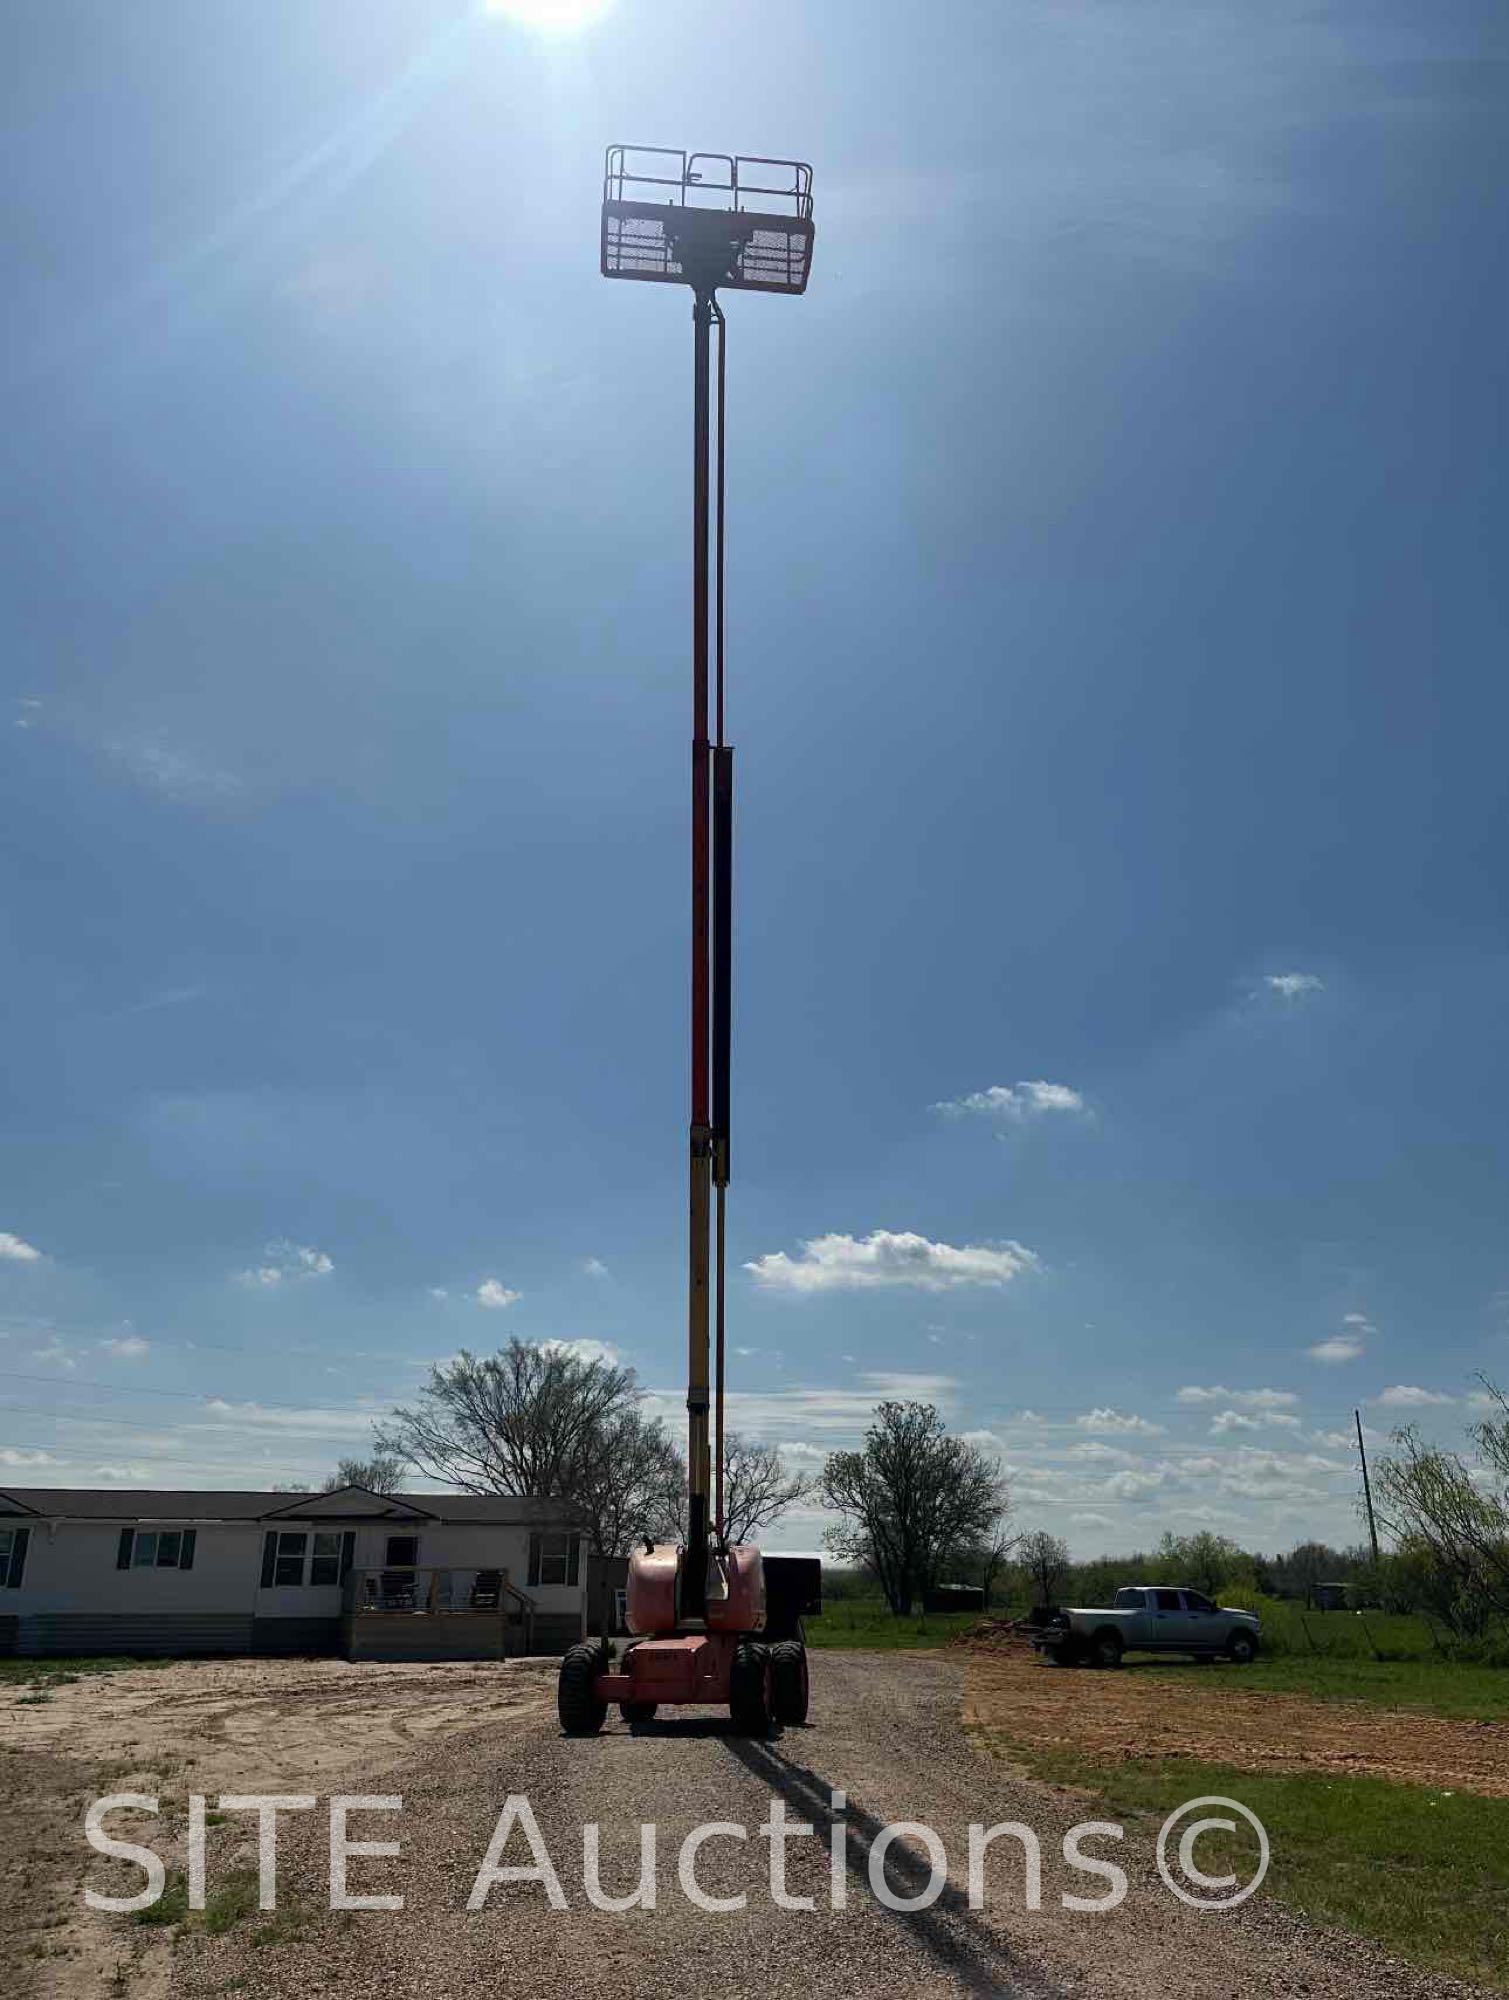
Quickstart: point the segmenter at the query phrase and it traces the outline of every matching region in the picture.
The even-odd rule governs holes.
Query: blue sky
[[[733,1255],[734,1420],[814,1464],[885,1393],[924,1393],[1003,1450],[1023,1526],[1051,1525],[1084,1551],[1207,1524],[1271,1548],[1310,1532],[1355,1539],[1350,1413],[1459,1433],[1480,1371],[1508,1377],[1503,365],[1509,33],[1487,4],[772,4],[737,29],[678,0],[617,0],[567,32],[417,0],[115,9],[56,0],[11,19],[5,81],[11,313],[0,382],[15,478],[5,537],[7,1105],[0,1153],[0,1474],[21,1483],[249,1484],[317,1477],[440,1357],[520,1336],[609,1343],[677,1415],[682,1374],[688,311],[681,293],[602,283],[595,266],[601,149],[615,139],[799,155],[814,162],[818,250],[805,299],[730,299],[730,725],[741,768]]]

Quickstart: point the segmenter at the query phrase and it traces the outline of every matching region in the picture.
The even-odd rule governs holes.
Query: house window
[[[0,1588],[18,1588],[21,1584],[29,1538],[29,1530],[25,1528],[0,1530]]]
[[[302,1531],[284,1531],[279,1534],[273,1582],[278,1586],[301,1586],[304,1582],[304,1569],[308,1535]]]
[[[536,1532],[530,1536],[529,1565],[529,1585],[534,1586],[574,1585],[578,1582],[580,1536],[565,1530]]]
[[[387,1567],[416,1567],[418,1562],[418,1536],[387,1536],[385,1563]]]
[[[193,1567],[197,1531],[191,1528],[168,1530],[137,1530],[125,1527],[120,1533],[117,1556],[117,1569],[167,1569],[188,1570]]]
[[[342,1582],[351,1565],[355,1539],[353,1531],[318,1532],[287,1530],[267,1530],[264,1535],[260,1587],[335,1587]]]
[[[323,1586],[338,1584],[341,1573],[341,1537],[339,1533],[316,1533],[313,1537],[313,1546],[309,1577],[310,1585]]]

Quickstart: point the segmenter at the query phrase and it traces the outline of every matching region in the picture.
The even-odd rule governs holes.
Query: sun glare
[[[613,0],[485,0],[484,12],[525,27],[549,33],[573,32],[586,27],[606,13]]]

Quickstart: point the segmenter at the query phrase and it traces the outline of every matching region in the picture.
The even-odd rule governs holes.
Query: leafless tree
[[[1054,1605],[1056,1591],[1070,1565],[1070,1552],[1066,1543],[1045,1530],[1038,1530],[1026,1535],[1017,1548],[1018,1561],[1031,1583],[1035,1607],[1050,1608]]]
[[[640,1533],[659,1533],[664,1525],[663,1485],[675,1450],[661,1422],[645,1417],[634,1372],[601,1358],[586,1359],[562,1347],[514,1341],[493,1356],[479,1357],[464,1351],[448,1365],[433,1368],[416,1406],[397,1409],[376,1431],[376,1447],[463,1491],[562,1499],[576,1504],[599,1552],[622,1553]]]
[[[724,1508],[725,1534],[730,1543],[750,1542],[788,1510],[814,1495],[816,1481],[787,1470],[777,1445],[758,1442],[729,1431],[724,1440]],[[673,1518],[675,1532],[679,1537],[685,1529],[684,1476],[678,1459],[679,1482],[676,1491]]]
[[[322,1482],[321,1491],[332,1492],[348,1486],[356,1486],[377,1494],[390,1494],[398,1491],[402,1482],[404,1460],[397,1455],[380,1451],[367,1459],[347,1458],[340,1460],[335,1471]]]
[[[1374,1480],[1379,1518],[1398,1542],[1400,1555],[1420,1573],[1434,1611],[1462,1633],[1483,1631],[1491,1622],[1509,1620],[1509,1400],[1493,1383],[1484,1381],[1493,1414],[1468,1428],[1479,1455],[1478,1465],[1469,1465],[1460,1454],[1424,1443],[1415,1426],[1394,1433],[1395,1453],[1378,1464]]]
[[[984,1609],[989,1610],[996,1580],[1007,1566],[1020,1538],[1009,1533],[1003,1523],[990,1535],[980,1538],[958,1552],[954,1563],[961,1575],[977,1577],[981,1587]]]
[[[877,1578],[893,1612],[904,1616],[918,1593],[936,1581],[947,1556],[960,1548],[995,1536],[1006,1505],[1006,1486],[998,1465],[981,1447],[949,1435],[937,1408],[923,1403],[887,1401],[878,1406],[861,1450],[835,1453],[828,1458],[818,1486],[824,1503],[843,1518],[825,1533],[825,1543],[845,1560],[858,1564]]]
[[[594,1546],[603,1554],[625,1554],[643,1537],[657,1541],[676,1537],[686,1479],[684,1458],[661,1421],[646,1419],[638,1408],[629,1408],[604,1426],[599,1448],[584,1471],[578,1501],[593,1528]]]

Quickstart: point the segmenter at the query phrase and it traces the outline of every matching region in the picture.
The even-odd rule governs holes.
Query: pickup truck
[[[1259,1651],[1260,1624],[1256,1615],[1245,1610],[1219,1607],[1205,1594],[1186,1588],[1140,1586],[1118,1589],[1111,1609],[1076,1608],[1056,1611],[1032,1635],[1031,1644],[1057,1665],[1088,1664],[1109,1669],[1118,1666],[1125,1651],[1181,1653],[1204,1659],[1222,1655],[1239,1665],[1249,1664]]]

